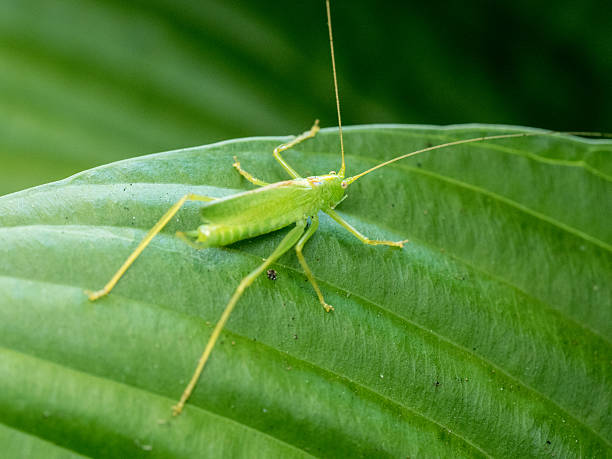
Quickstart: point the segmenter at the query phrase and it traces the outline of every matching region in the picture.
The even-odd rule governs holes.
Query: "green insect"
[[[334,209],[346,197],[345,192],[349,185],[373,171],[405,158],[429,151],[466,143],[507,138],[539,135],[543,133],[515,133],[459,140],[426,148],[398,156],[351,177],[344,177],[346,172],[331,23],[329,0],[326,0],[332,66],[338,117],[341,157],[341,165],[337,173],[332,171],[324,175],[303,178],[282,158],[281,153],[315,136],[319,129],[318,119],[310,129],[293,140],[274,149],[273,155],[292,179],[275,183],[267,183],[254,177],[242,168],[236,157],[233,166],[244,178],[260,188],[221,198],[187,194],[177,201],[153,227],[110,280],[101,290],[87,293],[92,302],[110,293],[119,280],[146,247],[188,200],[205,202],[201,209],[203,224],[195,230],[176,234],[197,248],[218,247],[261,235],[294,225],[267,259],[258,267],[242,279],[225,308],[212,333],[191,379],[173,410],[175,416],[179,414],[190,396],[223,329],[242,294],[252,283],[287,251],[294,247],[299,261],[324,310],[330,312],[334,310],[326,301],[302,253],[304,246],[317,230],[319,221],[318,212],[324,212],[363,243],[371,245],[385,245],[401,249],[407,241],[372,240],[362,234],[342,218]]]

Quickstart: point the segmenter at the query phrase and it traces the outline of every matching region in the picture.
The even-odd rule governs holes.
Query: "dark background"
[[[302,2],[270,1],[180,1],[2,0],[0,4],[0,194],[61,178],[87,168],[126,157],[208,143],[233,137],[295,134],[307,129],[317,117],[325,127],[336,125],[324,0]],[[332,1],[333,24],[344,124],[385,123],[447,124],[471,122],[512,124],[563,130],[612,131],[612,10],[609,1],[503,2],[383,2],[361,1]]]

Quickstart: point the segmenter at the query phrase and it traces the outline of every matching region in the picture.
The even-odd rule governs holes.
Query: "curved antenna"
[[[339,97],[334,53],[333,40],[331,19],[330,6],[329,0],[326,0],[326,7],[328,23],[329,36],[331,55],[333,75],[334,86],[335,90],[335,94],[337,109],[339,130],[342,162],[339,174],[340,177],[344,177],[345,173],[345,163],[343,141],[341,118]]]
[[[481,141],[520,137],[551,135],[558,135],[562,134],[583,136],[602,137],[606,138],[612,136],[612,134],[591,132],[554,132],[537,132],[521,133],[505,134],[472,138],[459,140],[433,146],[429,147],[402,155],[381,163],[367,170],[345,180],[344,181],[347,186],[361,177],[370,173],[377,169],[381,168],[397,161],[426,152],[439,149],[453,146],[463,144]]]

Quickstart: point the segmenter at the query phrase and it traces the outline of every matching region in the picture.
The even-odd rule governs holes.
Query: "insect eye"
[[[344,179],[341,183],[341,187],[345,189],[348,187],[348,184]]]
[[[336,175],[336,172],[332,170],[332,171],[329,172],[330,175]]]

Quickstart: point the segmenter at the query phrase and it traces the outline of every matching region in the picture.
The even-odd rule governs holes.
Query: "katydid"
[[[345,192],[349,185],[373,171],[405,158],[429,151],[466,143],[507,138],[551,134],[547,133],[514,133],[459,140],[426,148],[398,156],[351,177],[345,177],[346,171],[339,98],[335,64],[329,0],[326,0],[326,5],[333,77],[338,117],[341,163],[338,172],[304,178],[285,161],[281,153],[315,136],[319,129],[318,119],[310,130],[298,136],[293,140],[274,149],[273,155],[292,179],[275,183],[266,183],[242,169],[239,161],[235,157],[233,166],[244,178],[259,188],[222,198],[216,198],[188,193],[177,201],[153,227],[110,280],[102,289],[94,292],[87,292],[92,302],[110,293],[122,276],[151,241],[165,226],[187,201],[203,201],[201,212],[203,224],[195,230],[176,234],[196,248],[220,247],[275,231],[291,225],[295,225],[285,236],[277,247],[262,264],[242,279],[226,306],[207,343],[193,375],[179,401],[173,408],[173,414],[178,416],[189,398],[222,331],[238,301],[247,287],[261,274],[267,271],[288,249],[294,248],[298,259],[324,310],[329,313],[335,309],[327,303],[302,253],[303,247],[317,230],[320,212],[324,212],[363,243],[371,245],[384,245],[400,249],[407,241],[372,240],[362,234],[341,217],[334,209],[346,197]]]

